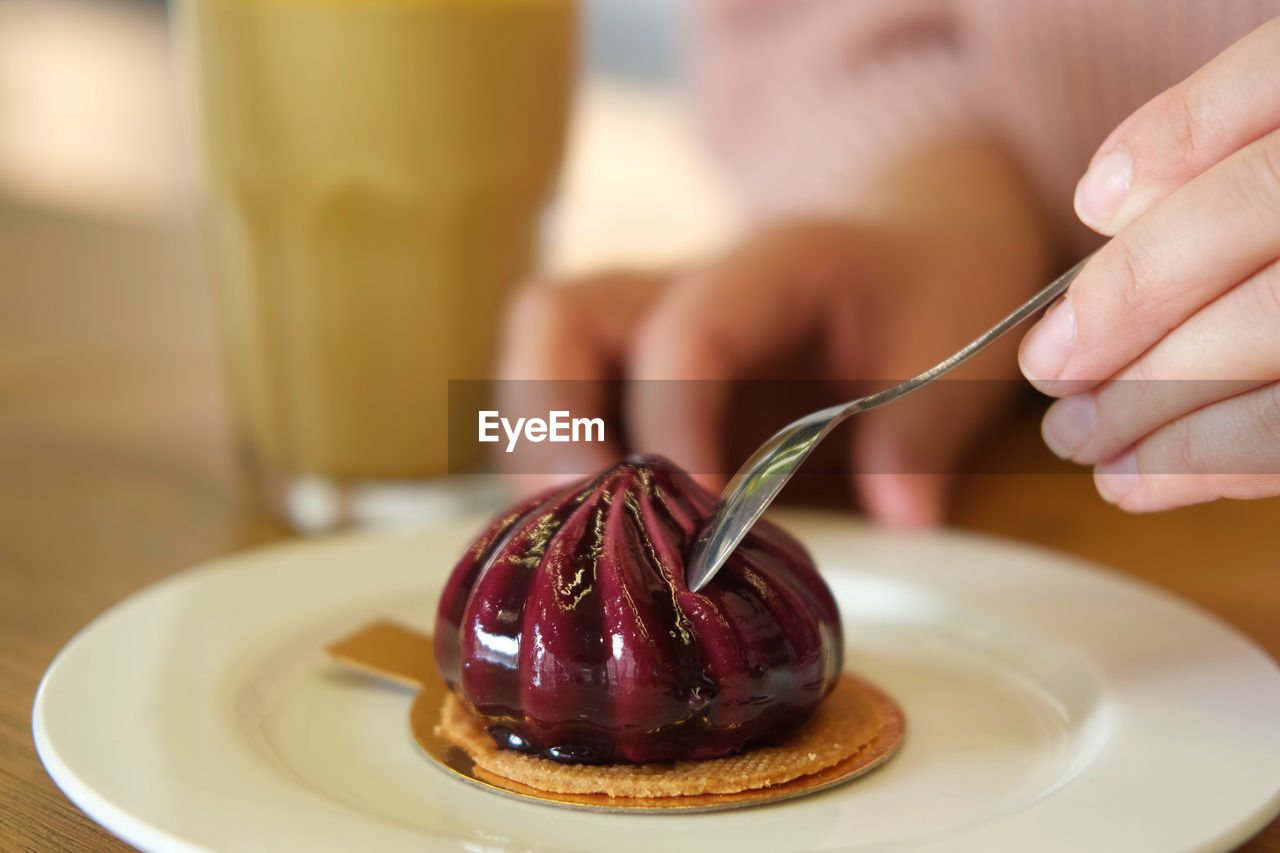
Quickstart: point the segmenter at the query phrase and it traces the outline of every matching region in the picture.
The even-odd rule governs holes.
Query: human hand
[[[739,380],[769,375],[773,366],[798,352],[819,371],[790,378],[886,382],[912,376],[954,351],[1023,299],[1044,274],[1044,242],[1030,201],[990,152],[962,149],[910,164],[900,182],[877,193],[878,208],[853,217],[788,223],[760,231],[717,260],[698,268],[668,273],[610,272],[566,283],[543,283],[524,287],[510,303],[498,376],[505,380],[581,380],[556,384],[556,407],[600,417],[613,408],[611,377],[638,380]],[[880,522],[901,526],[931,525],[943,516],[947,481],[973,437],[1000,412],[1014,382],[953,382],[853,419],[848,451],[855,488],[868,512]],[[723,486],[725,436],[738,425],[727,422],[729,382],[628,382],[622,406],[631,445],[540,445],[548,472],[560,465],[577,472],[604,467],[630,449],[665,453],[715,491]],[[1011,379],[1017,376],[1012,341],[968,366],[968,378]],[[502,382],[498,388],[508,397],[539,393],[540,383]],[[521,490],[546,487],[558,478],[549,473],[521,477]],[[526,397],[517,402],[523,411],[546,411],[548,407]],[[984,205],[961,183],[977,185]]]
[[[1280,18],[1251,33],[1180,84],[1158,96],[1121,124],[1098,150],[1076,193],[1076,212],[1087,225],[1113,238],[1091,261],[1067,293],[1025,337],[1019,357],[1024,374],[1040,389],[1059,398],[1043,419],[1044,440],[1059,455],[1094,467],[1097,489],[1108,500],[1129,511],[1154,511],[1225,497],[1251,499],[1280,493],[1280,238]]]

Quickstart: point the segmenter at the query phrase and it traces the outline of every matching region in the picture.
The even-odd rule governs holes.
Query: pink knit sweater
[[[702,0],[694,13],[694,76],[711,145],[730,173],[747,209],[758,217],[838,210],[874,172],[891,160],[950,136],[982,134],[1005,147],[1031,180],[1064,247],[1079,251],[1098,240],[1075,221],[1071,205],[1075,185],[1093,152],[1115,125],[1151,97],[1188,75],[1234,41],[1280,12],[1280,0]]]

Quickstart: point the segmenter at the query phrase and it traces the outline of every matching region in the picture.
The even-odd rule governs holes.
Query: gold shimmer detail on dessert
[[[869,684],[846,674],[805,724],[779,744],[755,747],[739,754],[711,760],[639,765],[561,764],[545,758],[498,749],[481,724],[452,693],[446,695],[435,732],[463,749],[475,763],[477,776],[511,781],[535,790],[557,794],[594,794],[617,798],[663,798],[734,794],[777,786],[859,759],[875,764],[897,745],[905,723],[897,704]]]
[[[842,670],[843,634],[836,599],[802,543],[768,520],[760,519],[727,560],[717,582],[698,594],[688,589],[686,560],[716,503],[716,497],[668,458],[633,454],[597,474],[525,499],[513,524],[508,512],[478,535],[491,549],[467,548],[447,578],[437,604],[433,653],[440,674],[499,748],[570,764],[662,764],[729,757],[758,744],[773,743],[807,718],[834,687]]]

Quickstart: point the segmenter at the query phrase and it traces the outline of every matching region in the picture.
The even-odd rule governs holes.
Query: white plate
[[[1044,552],[953,532],[902,538],[857,526],[845,518],[804,514],[779,518],[809,545],[836,593],[845,620],[849,667],[882,684],[908,712],[908,738],[895,760],[859,781],[785,804],[709,815],[606,815],[501,799],[450,777],[417,750],[406,726],[411,694],[344,671],[322,655],[325,643],[381,615],[429,629],[442,580],[480,520],[451,522],[413,533],[366,534],[278,547],[221,560],[176,576],[112,608],[76,636],[49,668],[34,704],[34,735],[41,757],[55,781],[77,805],[113,833],[145,850],[382,851],[469,850],[754,850],[1177,851],[1227,850],[1261,828],[1280,808],[1280,671],[1266,655],[1223,623],[1150,587]]]

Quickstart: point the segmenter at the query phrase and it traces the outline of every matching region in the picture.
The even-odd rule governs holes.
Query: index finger
[[[1237,151],[1182,187],[1099,249],[1061,300],[1025,336],[1019,356],[1024,375],[1043,392],[1056,396],[1079,393],[1118,373],[1190,317],[1280,257],[1280,131],[1275,131]]]
[[[1103,234],[1113,235],[1170,195],[1173,191],[1223,159],[1280,126],[1280,16],[1249,33],[1182,82],[1155,97],[1118,126],[1100,146],[1076,191],[1075,205],[1081,221]]]

